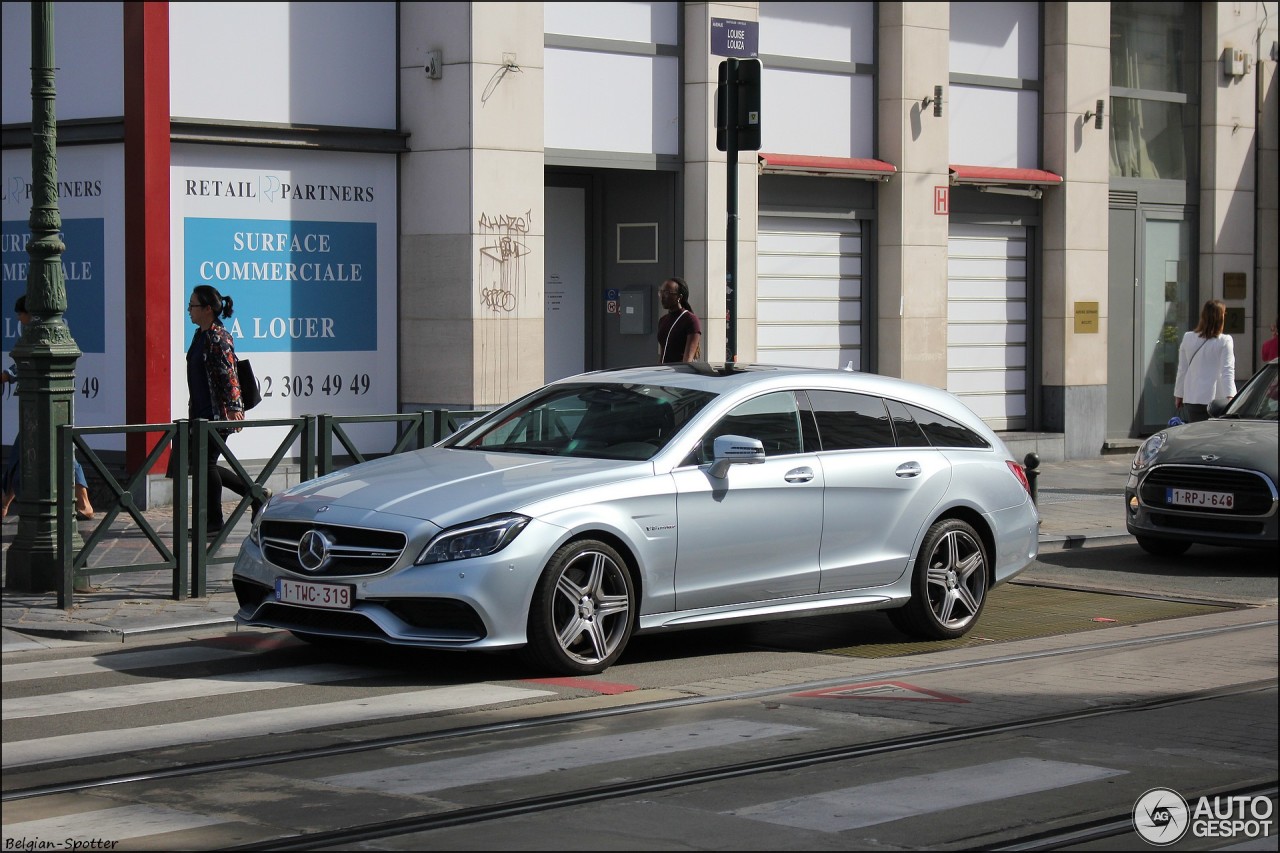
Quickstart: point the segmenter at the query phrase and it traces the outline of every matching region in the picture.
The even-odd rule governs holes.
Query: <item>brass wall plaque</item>
[[[1224,331],[1229,334],[1243,334],[1245,331],[1245,309],[1242,307],[1227,307],[1225,312]]]
[[[1074,331],[1078,334],[1097,334],[1099,330],[1099,302],[1074,302]]]
[[[1247,284],[1247,274],[1242,272],[1225,272],[1223,275],[1223,298],[1227,300],[1242,300],[1246,298]]]

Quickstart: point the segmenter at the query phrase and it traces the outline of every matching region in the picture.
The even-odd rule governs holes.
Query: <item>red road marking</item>
[[[606,682],[594,681],[583,678],[571,677],[558,677],[558,678],[524,679],[529,682],[554,686],[587,690],[605,695],[614,695],[632,691],[639,689],[638,686]]]

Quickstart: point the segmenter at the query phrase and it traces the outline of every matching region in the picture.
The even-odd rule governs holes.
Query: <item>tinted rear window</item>
[[[886,399],[885,404],[891,416],[898,445],[904,447],[930,446],[930,442],[905,405],[899,402]]]
[[[807,392],[813,413],[817,421],[822,450],[837,450],[894,447],[894,434],[885,405],[880,398],[855,393],[820,390],[811,390]]]
[[[947,448],[989,448],[990,444],[979,434],[953,420],[933,412],[909,404],[905,407],[910,411],[915,421],[934,447]]]

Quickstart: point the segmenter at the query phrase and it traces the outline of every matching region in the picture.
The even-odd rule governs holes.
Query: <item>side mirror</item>
[[[729,467],[734,464],[756,464],[764,462],[766,458],[762,442],[756,439],[737,435],[723,435],[715,438],[713,442],[713,452],[714,462],[710,470],[710,475],[718,479],[723,479],[727,474]]]
[[[1225,413],[1231,402],[1231,398],[1222,397],[1212,400],[1207,406],[1207,412],[1211,418],[1216,418],[1220,417]]]

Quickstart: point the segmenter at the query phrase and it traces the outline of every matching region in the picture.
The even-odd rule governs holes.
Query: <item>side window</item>
[[[891,416],[898,447],[926,447],[931,446],[928,439],[904,404],[893,400],[886,400],[885,404]]]
[[[880,398],[854,393],[810,389],[807,393],[818,425],[821,447],[824,451],[854,449],[894,447],[895,443],[893,429],[884,403]]]
[[[801,414],[794,394],[789,391],[767,394],[742,403],[729,412],[706,433],[686,464],[704,464],[714,460],[713,442],[716,437],[724,435],[739,435],[760,440],[768,457],[802,452]]]
[[[985,449],[990,447],[986,439],[964,426],[942,415],[911,405],[906,405],[916,421],[934,447],[959,448],[972,448]]]

